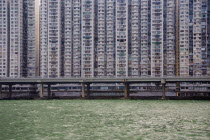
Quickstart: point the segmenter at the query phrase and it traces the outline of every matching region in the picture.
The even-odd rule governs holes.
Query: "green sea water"
[[[180,101],[164,100],[166,101],[158,100],[12,100],[10,101],[0,101],[0,139],[3,140],[162,140],[166,139],[177,140],[210,140],[210,101]]]

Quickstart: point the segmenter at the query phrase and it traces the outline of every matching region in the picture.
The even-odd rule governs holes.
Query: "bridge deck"
[[[38,84],[45,83],[55,84],[64,83],[62,84],[69,83],[126,83],[146,83],[155,82],[159,83],[162,81],[169,83],[180,82],[210,82],[210,77],[191,77],[187,78],[183,77],[159,77],[157,78],[4,78],[6,79],[1,78],[0,80],[0,84],[11,84],[9,83],[18,84]]]

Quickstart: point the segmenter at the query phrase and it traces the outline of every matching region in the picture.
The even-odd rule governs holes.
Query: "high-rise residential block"
[[[62,6],[63,2],[62,1],[48,0],[48,39],[48,66],[47,64],[48,70],[48,77],[60,77],[62,72],[62,51],[63,47],[62,36],[63,32],[62,31],[62,16],[61,18],[62,12]]]
[[[81,77],[85,78],[104,77],[164,77],[183,76],[187,77],[192,76],[203,76],[210,75],[210,2],[207,0],[126,0],[40,0],[40,5],[38,0],[1,0],[0,5],[0,77],[35,77],[40,75],[42,77]]]
[[[48,50],[43,52],[44,56],[41,55],[41,64],[49,75],[49,66],[44,64],[45,60],[47,65],[50,58],[54,61],[60,60],[61,65],[59,66],[53,62],[52,64],[62,71],[64,76],[73,77],[140,77],[160,77],[167,76],[171,77],[179,75],[182,76],[200,76],[209,74],[209,47],[208,26],[209,4],[207,0],[200,0],[196,1],[190,0],[132,0],[128,1],[124,0],[80,0],[76,1],[70,0],[64,0],[64,6],[60,9],[65,9],[64,14],[61,10],[54,14],[64,15],[60,25],[64,27],[64,32],[55,32],[60,34],[61,40],[63,39],[64,45],[59,46],[65,50],[60,50],[61,58],[57,59],[57,53],[53,53],[49,55],[49,44],[43,45],[49,38],[49,30],[48,26],[51,26],[48,17],[49,11],[52,5],[56,6],[57,1],[50,2],[45,0],[42,0],[41,15],[43,18],[41,24],[41,50]],[[55,70],[54,77],[58,77]],[[59,26],[57,22],[55,26]],[[44,72],[41,72],[43,77]]]
[[[40,73],[41,77],[48,77],[48,0],[41,0],[40,7]]]
[[[0,77],[4,77],[4,78],[9,76],[9,45],[10,42],[9,37],[9,19],[9,2],[8,4],[7,0],[1,0],[0,3]]]
[[[37,13],[37,12],[39,13],[39,1],[37,0],[24,0],[23,3],[23,62],[24,60],[23,67],[23,72],[25,77],[34,77],[38,76],[39,65],[38,61],[39,61],[38,57],[39,47],[39,16]]]
[[[74,23],[73,20],[73,0],[65,0],[65,16],[64,14],[65,20],[65,29],[64,33],[65,37],[65,41],[64,46],[65,44],[64,59],[64,72],[65,76],[70,77],[72,76],[73,70],[72,71],[73,67],[72,68],[73,64],[73,38],[74,34],[73,29],[74,28],[73,23]]]
[[[80,8],[81,4],[80,0],[65,0],[65,4],[64,21],[65,22],[64,25],[65,30],[64,31],[64,44],[65,48],[64,55],[64,76],[71,77],[80,77],[81,75],[81,12]]]
[[[207,51],[206,49],[207,53],[207,62],[206,60],[207,64],[207,75],[210,75],[210,1],[207,0],[206,10],[207,14],[206,13],[207,23],[206,22],[207,30]]]
[[[106,75],[107,77],[111,77],[115,76],[116,72],[116,68],[115,70],[116,64],[115,58],[116,56],[115,52],[116,48],[116,43],[115,45],[116,39],[115,41],[116,36],[115,27],[116,29],[115,22],[116,8],[115,6],[116,2],[112,0],[106,0],[106,22],[105,20],[106,26],[106,58]]]
[[[116,23],[116,43],[116,77],[127,77],[128,75],[128,18],[129,2],[126,0],[116,0],[116,17],[115,15]]]
[[[139,77],[140,75],[140,60],[141,48],[140,39],[139,35],[141,34],[141,28],[140,30],[141,23],[140,16],[141,18],[140,7],[140,0],[131,0],[129,4],[129,9],[131,11],[127,14],[129,14],[129,18],[128,29],[129,30],[128,35],[129,36],[128,39],[129,43],[128,44],[128,76],[135,77]]]
[[[106,0],[99,0],[97,1],[96,2],[97,6],[96,13],[97,17],[96,21],[97,25],[95,34],[97,35],[96,46],[96,59],[97,57],[96,61],[97,65],[96,74],[97,77],[105,77],[107,74],[107,69],[106,62],[107,64],[106,56],[107,58],[106,51],[107,53],[106,46],[107,41],[106,30],[106,4],[107,4]]]
[[[175,67],[176,67],[175,63],[176,47],[176,15],[176,1],[174,0],[168,0],[168,1],[164,3],[165,8],[164,15],[165,22],[164,23],[164,48],[163,53],[164,59],[163,63],[164,67],[164,76],[167,76],[172,77],[176,75],[176,71]]]
[[[193,2],[193,75],[195,76],[199,76],[206,75],[207,73],[207,61],[206,63],[207,57],[207,18],[207,1],[205,0],[198,0]]]
[[[25,75],[24,66],[25,66],[24,64],[26,63],[24,59],[23,59],[25,54],[24,51],[25,51],[23,48],[23,0],[10,0],[9,4],[10,6],[10,21],[9,19],[10,25],[10,33],[9,31],[10,37],[10,43],[9,48],[10,52],[9,65],[9,76],[12,77],[20,77],[24,75]]]
[[[207,0],[199,0],[195,1],[191,0],[186,1],[184,0],[180,0],[178,4],[179,4],[180,7],[179,12],[179,22],[180,26],[179,31],[180,54],[179,52],[180,58],[180,75],[183,76],[200,76],[209,75],[207,72],[209,68],[209,61],[208,54],[209,48],[208,44],[209,40],[208,29],[209,26],[208,22],[208,18],[207,18],[209,13],[208,9],[209,5]]]
[[[154,77],[160,77],[164,76],[163,62],[164,58],[163,52],[164,50],[163,46],[164,42],[163,37],[164,32],[163,28],[164,20],[163,11],[164,5],[163,0],[151,0],[151,76]]]
[[[81,38],[82,36],[81,42],[82,46],[81,53],[82,53],[81,60],[81,71],[82,77],[94,77],[95,75],[95,0],[82,0],[81,3],[81,26],[82,24],[81,31]]]
[[[38,68],[37,55],[39,42],[38,44],[38,38],[36,28],[37,24],[35,21],[38,15],[35,15],[35,2],[38,2],[38,0],[2,0],[0,3],[1,4],[0,9],[1,9],[0,18],[1,25],[0,26],[1,39],[0,42],[1,46],[0,47],[0,58],[1,62],[0,77],[11,77],[15,78],[20,77],[34,77],[38,76]]]
[[[41,41],[40,45],[41,51],[41,62],[40,66],[41,76],[44,77],[60,77],[63,73],[63,54],[64,50],[63,31],[64,27],[63,22],[63,17],[64,11],[63,7],[64,3],[63,1],[48,0],[44,0],[42,1],[41,2],[41,23],[40,28],[41,26],[41,31],[40,35]]]
[[[141,30],[139,38],[140,38],[140,61],[140,76],[145,77],[149,77],[151,74],[151,54],[151,42],[150,44],[151,36],[151,0],[141,0],[140,11],[140,23],[141,25],[140,30]]]

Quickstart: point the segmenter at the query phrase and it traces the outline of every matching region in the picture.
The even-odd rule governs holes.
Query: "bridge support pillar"
[[[3,98],[2,93],[2,85],[0,83],[0,99],[2,99]]]
[[[90,97],[90,83],[87,83],[87,97]]]
[[[124,97],[125,99],[129,97],[129,83],[124,83]]]
[[[39,97],[42,98],[44,97],[44,83],[43,85],[41,82],[40,87]]]
[[[180,82],[176,82],[176,96],[180,96]]]
[[[85,98],[85,83],[82,83],[82,98]]]
[[[12,96],[12,84],[9,84],[9,97],[11,100]]]
[[[48,93],[48,99],[51,95],[51,86],[52,85],[48,84],[48,89],[47,87],[48,91],[47,89]]]
[[[165,79],[163,79],[161,80],[162,88],[162,99],[165,100],[166,94],[166,83]]]
[[[33,94],[36,94],[37,92],[37,85],[35,84],[33,84]]]

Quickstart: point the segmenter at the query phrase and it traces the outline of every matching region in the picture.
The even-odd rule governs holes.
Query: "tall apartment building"
[[[128,47],[128,76],[135,77],[139,77],[140,75],[140,58],[141,50],[140,37],[141,31],[140,27],[141,23],[140,19],[141,13],[139,12],[140,10],[140,4],[141,4],[139,0],[131,0],[129,4],[129,8],[130,12],[128,13],[129,15],[129,20],[130,22],[128,27],[129,33],[128,42],[129,40]]]
[[[64,22],[65,20],[64,27],[65,28],[64,35],[64,39],[65,37],[64,44],[65,48],[64,55],[64,76],[69,77],[80,77],[81,75],[81,23],[81,9],[80,11],[81,1],[79,0],[65,0],[65,5]]]
[[[39,10],[39,0],[1,0],[0,7],[0,77],[34,77],[39,75],[39,67],[41,77],[116,77],[150,77],[173,76],[177,75],[184,76],[199,76],[210,75],[210,2],[206,0],[128,0],[48,0],[41,0],[40,11]],[[178,59],[179,63],[177,68],[176,64]],[[40,38],[40,49],[39,46],[39,36]],[[38,28],[40,28],[40,37],[39,32]],[[37,12],[41,13],[38,16]]]
[[[115,1],[109,0],[100,0],[95,2],[95,4],[97,8],[95,13],[96,15],[95,25],[96,51],[96,68],[95,73],[96,77],[110,77],[115,76]]]
[[[81,5],[81,1],[79,0],[74,0],[73,3],[73,22],[74,20],[73,25],[73,59],[72,57],[73,61],[73,71],[72,69],[73,75],[71,76],[77,77],[81,77],[81,22],[80,24],[81,18],[81,11],[80,9]]]
[[[183,76],[201,76],[208,75],[210,74],[206,71],[209,71],[209,54],[208,56],[209,48],[209,28],[208,18],[209,12],[209,5],[207,0],[199,0],[195,1],[191,0],[187,1],[183,0],[180,0],[179,4],[180,6],[180,12],[179,18],[180,16],[179,22],[180,26],[179,30],[180,50],[179,56],[180,54],[180,75]]]
[[[111,77],[115,76],[116,72],[116,64],[115,60],[116,54],[115,55],[116,46],[115,41],[116,43],[115,34],[116,36],[115,27],[116,29],[115,22],[116,8],[115,6],[116,2],[112,0],[106,0],[106,22],[105,20],[106,26],[106,58],[106,75],[107,77]]]
[[[64,74],[63,73],[63,63],[64,43],[63,36],[64,25],[63,18],[64,10],[63,5],[64,7],[64,1],[46,0],[42,0],[41,3],[41,7],[40,11],[41,15],[40,24],[41,22],[40,29],[41,27],[40,36],[40,50],[41,48],[40,72],[42,77],[59,77]]]
[[[72,76],[72,72],[73,66],[72,68],[73,62],[73,38],[74,34],[73,29],[74,28],[73,23],[74,23],[73,20],[73,1],[71,0],[66,0],[65,3],[65,29],[64,33],[65,37],[65,41],[64,46],[65,44],[64,61],[64,70],[65,76],[70,77]]]
[[[35,24],[35,0],[2,0],[0,8],[1,10],[0,21],[1,23],[0,28],[1,36],[0,45],[1,43],[0,50],[0,58],[1,62],[0,77],[35,77],[38,75],[37,72],[38,67],[37,58],[36,53],[37,55],[37,46],[36,44],[39,37],[35,37],[36,32],[35,28],[38,24]]]
[[[97,1],[96,2],[97,6],[96,13],[97,17],[96,22],[97,25],[96,30],[96,34],[94,35],[97,35],[96,46],[96,51],[97,49],[96,56],[97,54],[96,59],[97,57],[96,62],[97,63],[96,70],[96,76],[99,77],[105,77],[107,74],[106,62],[107,64],[106,56],[107,58],[106,51],[107,53],[106,46],[107,41],[106,30],[106,0],[99,0]]]
[[[95,0],[82,0],[81,3],[81,20],[82,28],[81,35],[82,39],[81,40],[82,46],[81,53],[82,51],[81,62],[82,66],[81,71],[82,77],[94,77],[95,75],[95,36],[95,14]]]
[[[65,12],[59,9],[59,3],[63,2],[51,1],[42,0],[41,11],[41,76],[46,77],[57,77],[62,76],[62,71],[64,76],[73,77],[129,77],[150,77],[173,76],[177,75],[186,76],[194,76],[207,75],[209,71],[209,40],[208,34],[209,30],[208,26],[209,4],[208,0],[200,0],[196,1],[190,0],[169,0],[165,1],[161,0],[129,0],[131,1],[122,0],[65,0],[63,5],[60,9],[65,9]],[[53,30],[52,38],[58,43],[54,49],[50,48],[49,39],[50,34],[49,30]],[[176,72],[176,57],[179,56],[179,66],[178,75]],[[181,26],[175,26],[177,22]],[[59,26],[63,26],[64,32]],[[178,48],[180,54],[176,54]],[[64,52],[60,49],[64,47]],[[58,16],[64,16],[59,18]],[[54,70],[50,67],[54,67]]]
[[[194,1],[193,4],[193,75],[195,76],[199,76],[206,75],[207,73],[207,34],[207,0],[202,0],[198,1]]]
[[[8,4],[7,0],[1,0],[0,5],[0,77],[8,77],[9,75],[9,47],[8,49],[9,43],[9,24],[10,26],[9,21],[9,2]]]
[[[151,76],[154,77],[160,77],[164,75],[163,71],[163,63],[164,57],[163,53],[164,49],[163,46],[164,42],[163,37],[164,32],[163,28],[164,20],[163,11],[164,5],[163,0],[151,0]]]
[[[176,21],[176,1],[174,0],[168,0],[166,4],[166,1],[164,4],[165,8],[164,15],[165,13],[164,20],[165,18],[164,27],[164,33],[165,31],[164,38],[164,49],[163,53],[164,59],[163,63],[164,67],[164,75],[169,76],[175,76],[176,74],[176,68],[175,70],[176,65],[176,61],[175,57],[176,53],[176,23],[175,25]]]
[[[14,0],[10,0],[9,4],[10,6],[10,10],[9,8],[10,14],[10,21],[9,19],[10,25],[10,43],[9,47],[10,51],[9,66],[9,76],[12,77],[18,77],[25,76],[24,65],[26,62],[22,59],[24,58],[23,53],[25,54],[23,48],[23,1],[21,0],[18,1]]]
[[[38,60],[39,52],[39,15],[36,13],[39,13],[39,1],[37,0],[23,0],[23,62],[24,60],[23,67],[23,73],[25,77],[35,77],[39,75],[38,70],[39,72],[39,58]]]
[[[141,25],[140,30],[141,28],[140,37],[140,56],[140,76],[145,77],[147,77],[151,75],[151,42],[150,44],[151,36],[151,0],[141,0],[140,11],[141,11],[140,14],[141,14],[140,17]]]
[[[62,39],[63,34],[62,27],[63,29],[62,13],[63,15],[62,9],[63,11],[62,5],[63,7],[63,1],[48,0],[48,77],[60,77],[62,74],[62,62],[63,44],[63,37]]]
[[[207,75],[210,75],[210,1],[207,1],[207,18],[206,16],[207,20],[207,25],[206,23],[207,27]]]
[[[115,17],[116,21],[115,25],[116,23],[116,77],[127,77],[128,75],[128,38],[128,18],[129,2],[125,0],[116,0],[116,15]]]

